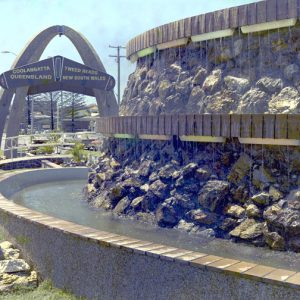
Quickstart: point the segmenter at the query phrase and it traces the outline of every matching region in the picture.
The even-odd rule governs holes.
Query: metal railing
[[[99,142],[103,135],[93,132],[77,132],[75,133],[49,133],[26,135],[22,135],[10,137],[4,137],[2,149],[6,158],[11,158],[11,159],[28,155],[35,150],[37,153],[40,148],[48,146],[50,147],[54,147],[54,153],[58,154],[73,147],[76,142],[82,143],[88,148],[92,147],[96,150],[99,150]],[[91,142],[96,141],[93,143]]]

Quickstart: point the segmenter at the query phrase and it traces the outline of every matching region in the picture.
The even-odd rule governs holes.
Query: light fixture
[[[226,30],[222,30],[206,33],[202,34],[193,36],[191,38],[192,42],[198,42],[215,39],[225,37],[232,36],[234,33],[234,29],[224,29]]]
[[[169,48],[182,46],[187,44],[188,40],[188,38],[181,38],[183,39],[179,39],[164,43],[160,44],[157,45],[157,49],[159,50],[163,50]]]
[[[154,47],[150,47],[143,49],[137,52],[137,56],[140,58],[146,56],[147,56],[155,52],[156,48]]]
[[[287,27],[295,26],[296,22],[297,22],[297,18],[290,18],[292,19],[287,19],[269,22],[256,24],[252,25],[242,26],[241,29],[242,33],[246,34],[249,33],[263,31]]]

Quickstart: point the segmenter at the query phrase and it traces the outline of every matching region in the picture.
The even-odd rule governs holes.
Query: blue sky
[[[30,38],[42,30],[53,25],[66,25],[84,34],[97,51],[108,73],[117,78],[117,67],[114,59],[108,56],[115,53],[114,49],[110,49],[107,45],[125,45],[133,37],[149,29],[169,22],[223,8],[240,5],[258,1],[250,0],[157,0],[147,1],[129,0],[125,1],[119,0],[0,0],[0,9],[1,13],[0,24],[1,31],[0,38],[0,51],[11,51],[18,54]],[[66,37],[56,37],[45,50],[42,59],[49,56],[60,55],[82,62],[75,49]],[[121,73],[121,84],[122,90],[126,85],[128,75],[134,71],[135,66],[123,58]],[[14,59],[13,54],[0,54],[0,73],[9,69]]]

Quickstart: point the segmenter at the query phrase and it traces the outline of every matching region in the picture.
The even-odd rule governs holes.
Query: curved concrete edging
[[[300,273],[215,256],[156,244],[110,233],[83,226],[46,215],[15,204],[4,197],[12,193],[12,189],[5,187],[19,182],[17,188],[21,188],[31,183],[35,182],[36,178],[49,178],[49,180],[59,180],[73,174],[75,179],[82,178],[87,174],[87,170],[83,168],[68,168],[64,169],[46,169],[26,172],[22,171],[0,175],[0,225],[4,227],[6,233],[19,245],[27,259],[31,260],[43,278],[52,280],[55,286],[67,289],[78,295],[93,299],[234,299],[299,299]],[[20,180],[26,182],[21,184]]]

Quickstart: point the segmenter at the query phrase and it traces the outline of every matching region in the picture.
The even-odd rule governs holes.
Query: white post
[[[31,99],[31,134],[34,134],[34,97],[30,97]]]

